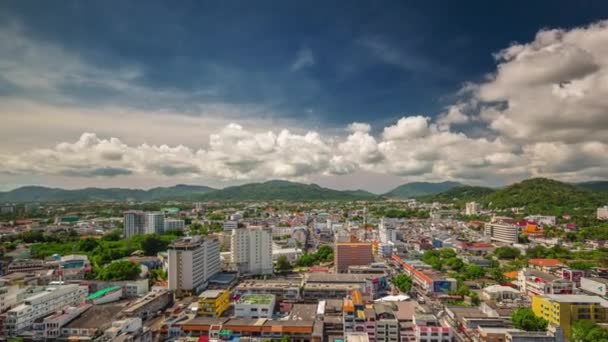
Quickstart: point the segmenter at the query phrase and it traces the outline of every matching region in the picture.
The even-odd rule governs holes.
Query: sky
[[[219,187],[275,179],[285,179],[341,189],[364,189],[380,193],[405,182],[453,180],[475,185],[504,185],[532,177],[548,177],[569,182],[608,179],[608,21],[608,5],[600,1],[461,1],[290,2],[196,1],[70,1],[50,2],[4,0],[0,4],[0,191],[33,184],[76,189],[87,186],[145,188],[186,183]]]

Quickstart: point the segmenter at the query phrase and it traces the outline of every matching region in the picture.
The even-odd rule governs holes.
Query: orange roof
[[[495,246],[489,243],[483,242],[473,242],[475,243],[471,243],[470,246],[480,248],[491,248]]]
[[[528,260],[528,264],[544,267],[549,267],[560,266],[564,264],[559,260],[557,259],[548,258],[538,258],[534,259],[530,259]]]
[[[505,272],[504,275],[506,278],[511,279],[517,279],[518,277],[518,273],[517,271],[513,271],[511,272]]]

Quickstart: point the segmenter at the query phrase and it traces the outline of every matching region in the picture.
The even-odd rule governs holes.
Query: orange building
[[[348,243],[336,243],[334,255],[336,271],[339,273],[343,273],[347,272],[349,266],[363,266],[371,264],[374,261],[373,256],[373,249],[371,243],[352,242]]]

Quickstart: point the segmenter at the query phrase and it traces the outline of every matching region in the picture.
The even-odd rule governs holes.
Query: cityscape
[[[205,342],[608,342],[608,51],[608,5],[598,1],[487,2],[407,1],[348,2],[71,1],[45,2],[0,0],[0,329],[0,341]]]

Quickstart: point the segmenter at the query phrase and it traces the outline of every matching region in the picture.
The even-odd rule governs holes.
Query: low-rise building
[[[238,318],[273,318],[274,310],[276,303],[276,299],[274,295],[266,294],[248,294],[240,297],[234,304],[234,315]]]
[[[572,324],[576,321],[581,320],[590,320],[597,323],[608,323],[608,301],[598,296],[580,295],[539,295],[532,297],[532,309],[535,315],[543,318],[552,323],[561,327],[566,335],[569,336]]]
[[[528,295],[532,296],[548,294],[573,294],[574,282],[534,269],[524,268],[518,272],[518,285],[521,292]]]
[[[128,317],[138,317],[145,321],[149,318],[155,316],[158,311],[163,310],[171,304],[173,300],[173,296],[171,292],[165,289],[160,288],[156,288],[142,298],[133,303],[123,310],[124,315]]]
[[[415,338],[417,342],[452,342],[452,332],[451,328],[442,326],[436,316],[431,314],[415,314],[413,319]]]
[[[54,287],[50,287],[43,291],[26,298],[23,303],[8,311],[5,323],[5,331],[8,336],[13,336],[28,328],[38,319],[60,310],[69,306],[77,306],[83,303],[84,299],[88,292],[87,287],[72,284]]]
[[[200,294],[198,300],[198,315],[205,316],[210,316],[221,317],[224,312],[229,308],[230,304],[230,291],[226,289],[227,290],[207,290]]]
[[[582,277],[581,280],[581,284],[580,288],[584,291],[590,293],[602,296],[602,297],[606,297],[608,293],[607,291],[608,285],[608,279],[604,278],[594,277]]]
[[[239,295],[250,294],[272,294],[276,296],[278,301],[288,300],[292,301],[300,299],[301,297],[300,289],[302,284],[302,280],[297,280],[293,279],[285,280],[274,279],[262,281],[260,280],[250,279],[252,280],[246,280],[241,282],[235,287],[234,292]]]

